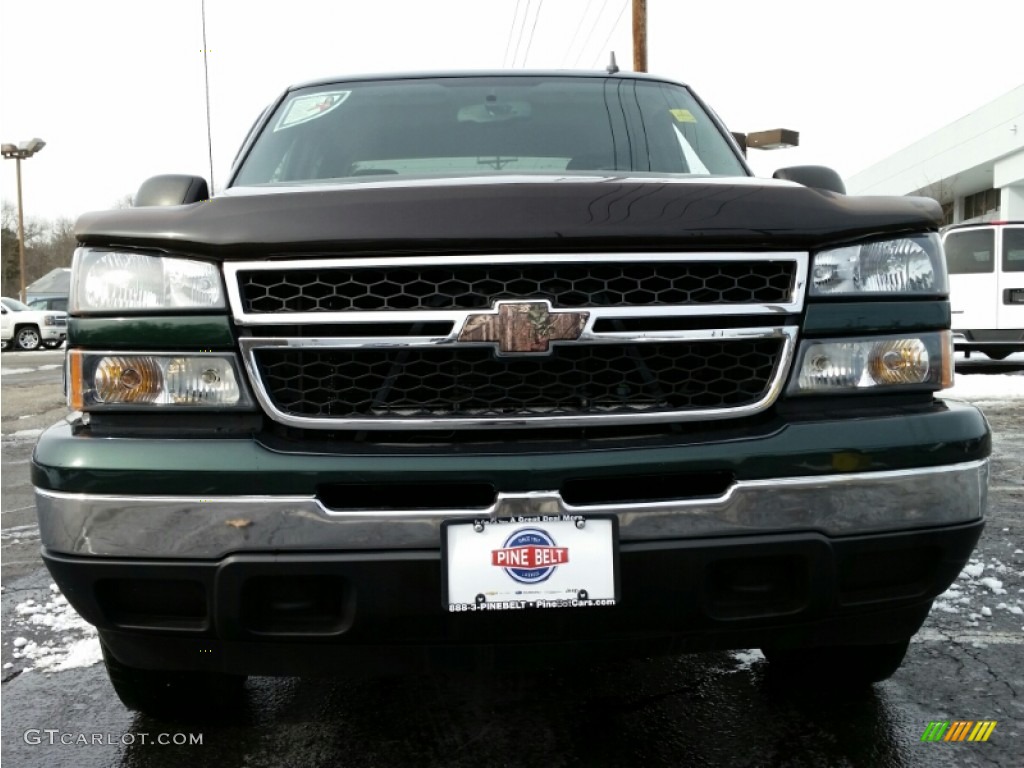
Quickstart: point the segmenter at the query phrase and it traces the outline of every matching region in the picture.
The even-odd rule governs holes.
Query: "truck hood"
[[[185,206],[152,207],[87,213],[77,221],[76,236],[85,245],[150,247],[224,258],[325,253],[365,254],[383,252],[503,252],[662,249],[812,249],[875,235],[937,229],[942,220],[940,206],[932,199],[908,197],[851,197],[776,180],[741,178],[646,178],[576,175],[492,177],[239,187],[207,201]]]

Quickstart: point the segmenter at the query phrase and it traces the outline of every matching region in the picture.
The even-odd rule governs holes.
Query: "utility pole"
[[[632,25],[633,47],[633,69],[637,72],[647,72],[647,23],[646,0],[632,0]]]

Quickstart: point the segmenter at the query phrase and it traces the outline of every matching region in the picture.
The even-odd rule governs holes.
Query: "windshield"
[[[234,180],[234,185],[273,184],[372,177],[583,172],[628,172],[632,174],[749,175],[719,129],[686,88],[666,83],[624,78],[578,77],[502,76],[395,80],[324,85],[291,91],[265,125]]]
[[[30,309],[28,306],[17,300],[5,297],[3,297],[0,301],[9,309],[13,311],[25,311]]]

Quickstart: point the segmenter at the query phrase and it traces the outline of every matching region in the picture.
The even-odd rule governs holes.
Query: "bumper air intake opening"
[[[853,605],[904,598],[921,597],[935,581],[942,554],[937,547],[919,547],[921,548],[895,550],[887,549],[874,552],[861,552],[855,557],[844,557],[839,564],[839,579],[840,599],[843,605]]]
[[[354,593],[348,581],[340,576],[324,575],[293,575],[289,576],[254,576],[243,584],[241,596],[242,624],[246,631],[261,635],[333,636],[346,632],[352,624],[354,612]]]
[[[562,485],[561,494],[567,504],[579,506],[624,503],[647,503],[702,498],[715,498],[723,496],[734,482],[733,473],[721,471],[699,473],[684,473],[571,478]]]
[[[163,630],[201,630],[206,628],[208,621],[208,605],[205,586],[200,581],[164,579],[135,579],[103,579],[96,582],[95,591],[97,602],[109,621],[118,627],[127,628]]]
[[[729,559],[714,562],[707,568],[706,585],[707,612],[718,620],[735,620],[790,615],[805,610],[809,601],[809,577],[808,564],[804,558],[793,555],[784,556]]]
[[[488,508],[496,501],[496,488],[488,483],[403,483],[367,484],[327,484],[317,487],[317,497],[328,509],[340,511],[375,510],[452,509]]]

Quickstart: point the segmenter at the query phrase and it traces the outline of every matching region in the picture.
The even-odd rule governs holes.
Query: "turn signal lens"
[[[240,383],[242,379],[233,354],[203,353],[193,355],[169,354],[109,354],[70,350],[68,367],[70,384],[68,397],[69,405],[76,410],[95,410],[110,406],[231,407],[251,408],[252,401]]]
[[[831,393],[853,390],[907,386],[937,390],[952,385],[952,365],[951,336],[948,330],[914,337],[895,337],[803,342],[801,347],[797,372],[789,389],[791,394]]]
[[[93,391],[97,402],[114,403],[142,403],[155,402],[159,397],[163,389],[163,376],[159,366],[153,358],[143,357],[117,357],[102,357],[98,362],[93,378]]]
[[[917,384],[927,381],[930,370],[928,350],[920,339],[905,339],[875,344],[872,349],[869,364],[871,377],[880,384]]]

